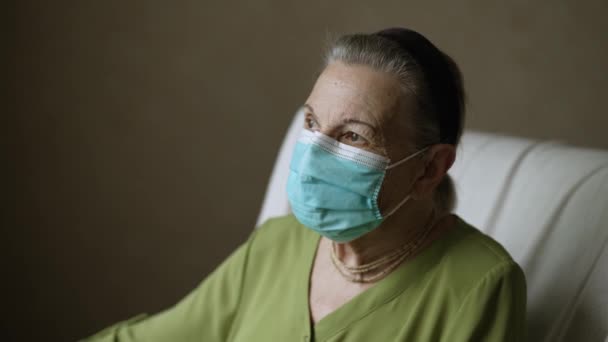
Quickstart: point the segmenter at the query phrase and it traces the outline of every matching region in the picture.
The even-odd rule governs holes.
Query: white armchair
[[[574,147],[554,141],[541,141],[477,132],[465,131],[456,161],[450,172],[455,181],[458,197],[455,213],[501,243],[521,266],[526,274],[528,290],[528,341],[608,341],[608,152]],[[258,224],[271,217],[284,215],[290,212],[285,189],[292,150],[303,122],[302,114],[297,114],[288,130],[273,170],[258,220]]]

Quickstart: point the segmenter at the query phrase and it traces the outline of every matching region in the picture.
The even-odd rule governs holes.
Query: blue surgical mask
[[[371,231],[409,200],[409,194],[384,216],[380,211],[378,205],[378,197],[387,170],[403,163],[423,152],[426,148],[392,164],[388,158],[339,142],[319,132],[304,130],[296,144],[290,166],[287,188],[288,198],[292,211],[297,219],[305,226],[336,242],[346,242],[351,241]]]

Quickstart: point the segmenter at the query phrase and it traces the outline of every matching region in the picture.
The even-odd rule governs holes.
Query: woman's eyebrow
[[[378,131],[377,130],[375,126],[367,122],[352,118],[347,118],[342,121],[342,124],[361,124],[367,126],[372,130],[374,134]],[[314,112],[314,110],[312,106],[306,103],[302,106],[309,110],[314,119],[318,122],[318,118]]]
[[[374,133],[376,133],[376,127],[373,125],[367,122],[356,119],[348,118],[347,118],[343,120],[343,124],[361,124],[369,127],[373,132]]]
[[[314,109],[308,104],[306,103],[302,106],[306,108],[310,111],[310,112],[314,114]]]

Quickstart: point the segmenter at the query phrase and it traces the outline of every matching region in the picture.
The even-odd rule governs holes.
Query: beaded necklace
[[[340,260],[336,251],[336,243],[332,241],[331,259],[333,264],[340,274],[346,279],[351,282],[360,283],[368,283],[373,282],[383,277],[389,273],[420,248],[421,244],[425,241],[434,225],[433,222],[434,210],[426,228],[417,234],[416,238],[401,246],[384,256],[368,263],[356,266],[349,266]],[[365,274],[381,269],[370,275]]]

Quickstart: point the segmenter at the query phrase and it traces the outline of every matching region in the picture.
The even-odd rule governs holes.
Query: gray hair
[[[405,29],[389,29],[373,34],[359,34],[343,35],[329,42],[323,66],[338,61],[353,65],[365,65],[377,70],[396,76],[400,83],[404,96],[414,96],[416,107],[411,116],[412,138],[411,144],[414,151],[439,143],[446,143],[457,146],[463,129],[465,107],[464,102],[464,88],[461,74],[455,62],[417,32]],[[453,181],[450,176],[446,174],[435,191],[434,200],[436,210],[440,213],[448,213],[454,209],[456,201],[456,193]]]

